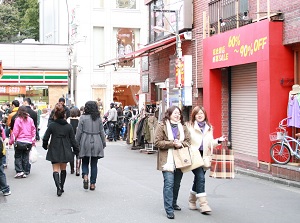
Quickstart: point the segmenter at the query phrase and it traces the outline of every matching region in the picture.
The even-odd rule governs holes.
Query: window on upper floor
[[[116,0],[116,8],[132,9],[136,9],[137,8],[136,4],[136,0]]]
[[[105,45],[104,40],[104,29],[103,27],[99,27],[95,26],[94,28],[93,26],[93,66],[94,68],[98,68],[98,66],[99,62],[104,61],[105,57],[104,56],[105,49],[104,48]]]
[[[103,8],[104,6],[104,0],[93,0],[93,7],[96,8]]]
[[[133,29],[127,28],[121,28],[117,30],[116,40],[117,38],[117,48],[116,46],[117,52],[117,57],[123,57],[127,54],[133,52],[135,49],[135,34]],[[119,66],[124,67],[135,67],[135,65],[134,60],[131,60],[131,61],[119,63]]]
[[[209,7],[209,20],[210,24],[209,24],[211,28],[215,28],[215,30],[219,30],[217,29],[220,28],[220,32],[222,32],[240,27],[248,24],[252,22],[252,21],[249,17],[249,11],[248,0],[211,0],[208,5]]]

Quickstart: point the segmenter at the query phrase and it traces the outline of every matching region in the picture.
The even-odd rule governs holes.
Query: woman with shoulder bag
[[[33,119],[28,115],[26,106],[20,106],[17,113],[17,117],[15,120],[11,138],[10,139],[10,145],[14,144],[15,150],[15,156],[14,154],[15,162],[15,167],[16,173],[15,178],[26,178],[29,174],[30,170],[29,157],[29,153],[32,147],[35,143],[36,130]]]
[[[183,122],[183,117],[180,108],[176,106],[171,106],[173,107],[168,108],[163,119],[161,123],[157,124],[155,132],[155,145],[158,149],[157,164],[157,169],[162,171],[163,176],[164,180],[163,192],[164,206],[168,219],[174,219],[174,210],[182,210],[177,204],[177,200],[181,181],[183,175],[182,171],[178,168],[176,168],[174,161],[173,150],[178,149],[189,146],[191,142],[189,131]]]
[[[206,170],[210,168],[211,155],[212,147],[216,147],[220,143],[226,139],[224,136],[216,139],[213,138],[213,130],[212,125],[208,122],[207,114],[204,108],[197,105],[192,111],[191,117],[191,121],[189,122],[188,127],[191,137],[191,149],[195,148],[199,150],[201,157],[209,162],[204,161],[204,166],[199,167],[193,170],[192,171],[194,175],[194,180],[192,188],[190,191],[189,202],[189,208],[193,210],[197,210],[196,201],[199,203],[201,213],[207,213],[212,211],[208,204],[206,197],[205,188],[205,176]]]

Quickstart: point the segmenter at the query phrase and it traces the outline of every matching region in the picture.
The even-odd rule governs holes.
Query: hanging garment
[[[297,127],[295,128],[300,128],[300,110],[299,103],[297,97],[298,96],[292,96],[289,101],[288,104],[288,117],[290,117],[290,119],[288,119],[287,124],[288,126]]]

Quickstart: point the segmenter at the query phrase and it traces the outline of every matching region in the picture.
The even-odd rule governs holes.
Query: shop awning
[[[125,56],[119,58],[115,58],[107,61],[103,63],[97,65],[97,66],[102,67],[109,65],[117,64],[117,63],[125,61],[129,61],[139,57],[146,56],[156,53],[175,44],[176,42],[176,38],[175,36],[171,36],[171,37],[165,39],[146,45],[142,48],[130,53],[125,55]],[[181,34],[180,34],[180,38],[183,39],[185,35]]]

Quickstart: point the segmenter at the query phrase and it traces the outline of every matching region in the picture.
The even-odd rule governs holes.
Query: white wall
[[[33,44],[0,44],[0,60],[2,60],[3,68],[6,69],[54,69],[65,70],[69,69],[68,45],[55,45]]]

